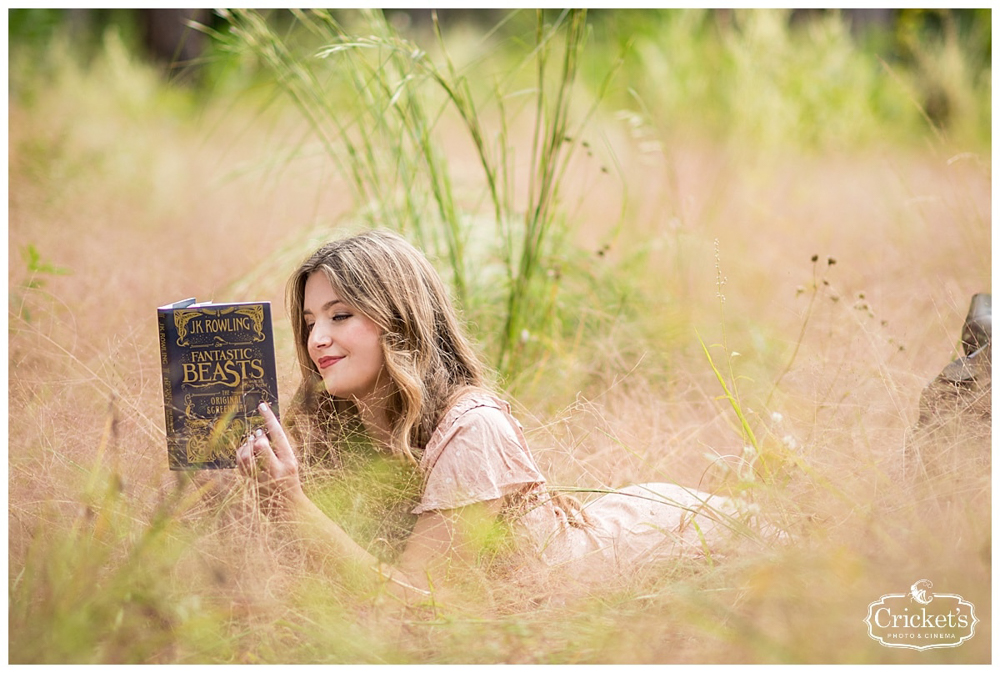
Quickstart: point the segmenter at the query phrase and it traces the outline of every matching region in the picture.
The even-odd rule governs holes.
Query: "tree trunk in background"
[[[203,33],[188,26],[189,21],[207,23],[211,18],[209,9],[145,9],[140,11],[140,24],[143,30],[146,46],[151,56],[156,60],[167,65],[172,78],[188,79],[196,72],[198,59],[204,47],[205,37]]]

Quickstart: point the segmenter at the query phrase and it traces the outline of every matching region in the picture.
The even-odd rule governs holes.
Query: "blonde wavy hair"
[[[360,430],[359,414],[352,401],[329,396],[307,349],[308,333],[303,313],[306,280],[314,273],[324,273],[338,297],[380,327],[386,371],[392,382],[388,407],[391,430],[390,450],[418,466],[417,454],[425,446],[439,420],[455,399],[470,388],[489,389],[484,379],[484,367],[464,333],[455,310],[440,277],[422,253],[397,234],[379,229],[328,243],[311,255],[288,280],[287,299],[302,379],[291,408],[291,426],[307,463],[330,459],[337,463],[336,445]]]

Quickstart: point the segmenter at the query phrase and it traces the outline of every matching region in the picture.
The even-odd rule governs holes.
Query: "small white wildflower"
[[[744,516],[757,516],[760,512],[760,507],[758,503],[753,503],[741,498],[733,498],[732,503],[740,514]]]
[[[520,335],[520,340],[522,344],[527,343],[530,339],[531,336],[529,330],[523,328]]]
[[[736,351],[732,351],[731,356],[732,357],[737,357],[741,355],[742,354]]]
[[[782,438],[782,443],[787,447],[791,449],[798,449],[798,444],[796,440],[792,435],[788,434]]]
[[[712,465],[717,467],[723,475],[727,475],[732,471],[731,467],[723,457],[707,452],[702,455]]]
[[[783,420],[783,415],[778,412],[772,412],[771,415],[772,420],[776,423],[781,423]]]

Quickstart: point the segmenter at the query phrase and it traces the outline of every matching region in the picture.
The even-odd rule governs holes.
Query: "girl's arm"
[[[274,518],[290,523],[298,529],[300,538],[323,560],[332,562],[339,572],[382,583],[395,594],[409,601],[424,598],[440,586],[438,580],[459,560],[472,565],[474,554],[463,531],[469,519],[495,515],[498,502],[485,503],[455,510],[431,511],[419,515],[412,533],[395,567],[384,564],[349,537],[343,529],[323,513],[304,493],[298,473],[298,462],[280,422],[266,404],[261,404],[260,410],[265,420],[268,432],[259,431],[237,450],[237,465],[241,473],[255,481],[262,501]]]

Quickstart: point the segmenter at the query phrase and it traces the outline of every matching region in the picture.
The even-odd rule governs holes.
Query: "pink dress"
[[[631,486],[604,495],[583,506],[590,524],[572,526],[573,515],[553,502],[525,440],[521,425],[511,416],[508,404],[486,393],[473,393],[462,398],[447,412],[430,439],[420,461],[426,479],[421,501],[412,513],[452,509],[479,502],[498,500],[524,504],[513,523],[516,532],[548,566],[560,566],[570,571],[618,569],[684,555],[700,555],[729,533],[726,522],[738,513],[731,500],[667,483],[650,483]]]

